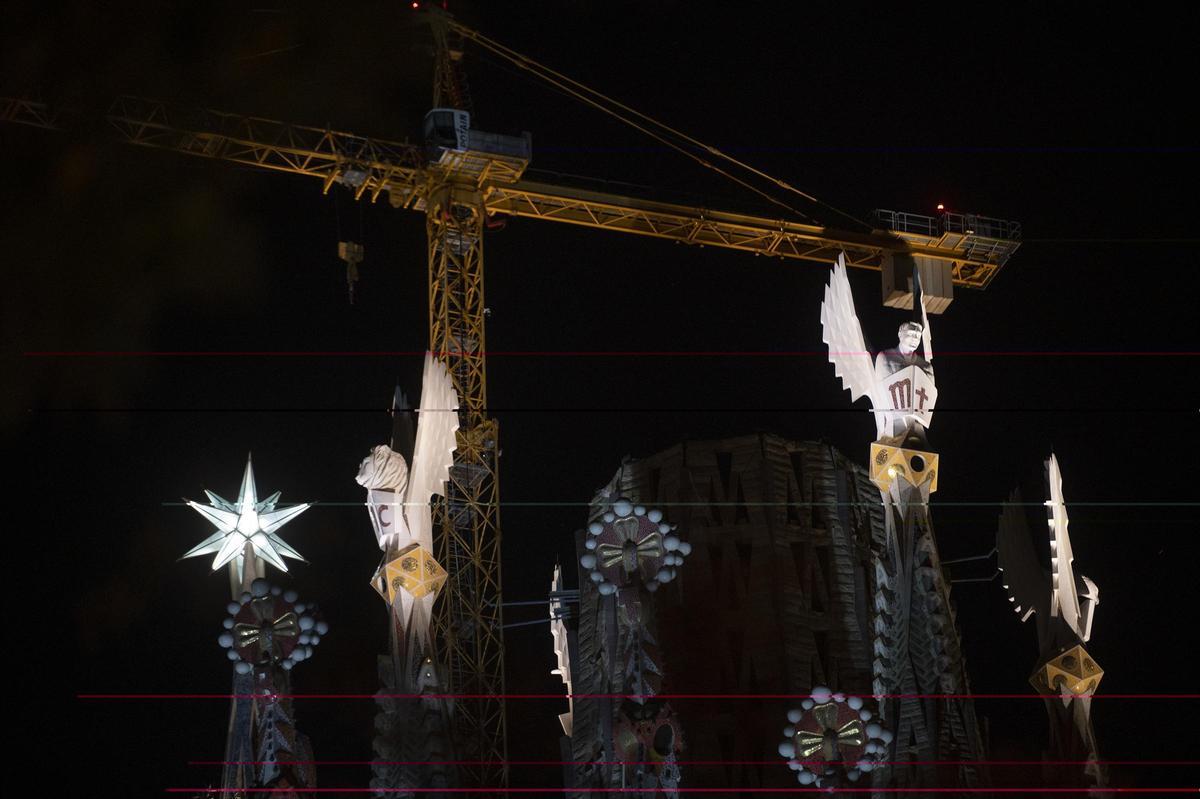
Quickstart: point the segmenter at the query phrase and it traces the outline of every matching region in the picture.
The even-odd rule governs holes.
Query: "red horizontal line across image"
[[[186,763],[192,766],[232,765],[261,765],[271,763],[280,765],[343,766],[381,765],[489,765],[503,763],[509,766],[615,765],[657,765],[662,761],[613,761],[509,760],[425,760],[403,761],[376,760],[295,760],[255,761],[193,760]],[[1200,766],[1200,760],[1102,760],[1098,761],[1078,760],[943,760],[911,760],[907,761],[879,761],[876,765],[891,765],[961,766],[965,763],[983,766],[1069,766],[1079,765],[1180,767],[1178,766]],[[676,760],[676,765],[699,766],[752,765],[778,765],[781,761],[779,757],[771,760]],[[798,760],[802,764],[811,762],[823,765],[856,765],[856,761]]]
[[[480,410],[491,413],[621,413],[682,412],[695,413],[751,412],[767,413],[812,412],[859,414],[883,413],[874,409],[842,406],[833,407],[813,405],[804,406],[504,406],[487,405]],[[377,413],[387,409],[378,407],[229,406],[61,406],[32,408],[34,412],[57,413],[323,413],[346,414]],[[1065,405],[1020,407],[1014,406],[954,407],[938,408],[938,413],[1067,412],[1085,412],[1108,413],[1128,412],[1195,413],[1193,406],[1132,406],[1123,404],[1106,406]],[[434,413],[455,413],[454,409],[429,409]]]
[[[836,794],[875,793],[914,795],[925,794],[1095,794],[1095,788],[1063,788],[1041,787],[1014,788],[918,787],[908,788],[838,787]],[[560,787],[496,787],[471,788],[421,788],[420,793],[427,794],[563,794],[564,789]],[[725,788],[680,788],[673,789],[678,795],[697,794],[727,794],[734,789],[740,794],[776,794],[831,793],[829,788],[792,787],[782,788],[755,787]],[[303,790],[309,794],[351,794],[412,793],[411,788],[329,787],[310,787]],[[1166,787],[1162,788],[1103,788],[1103,793],[1156,794],[1194,794],[1200,791],[1194,787]],[[166,788],[166,793],[204,794],[245,792],[243,788],[181,788]],[[588,787],[587,793],[637,794],[644,793],[646,789],[638,787]],[[252,793],[296,793],[295,787],[281,788],[254,788]]]
[[[628,698],[691,699],[792,699],[801,700],[810,698],[808,694],[570,694],[525,693],[521,694],[458,694],[348,693],[297,693],[275,695],[280,699],[356,699],[401,698],[473,699],[486,698],[556,700],[567,699],[623,699]],[[219,693],[128,693],[119,694],[80,693],[75,696],[79,700],[210,699],[253,698],[258,695],[246,695]],[[845,693],[846,697],[902,699],[906,698],[929,699],[1044,699],[1044,695],[1035,693],[1021,694],[857,694]],[[1157,694],[1125,693],[1116,694],[1091,695],[1091,699],[1154,699],[1193,700],[1200,699],[1200,693],[1163,693]],[[1062,698],[1080,698],[1090,696],[1086,694],[1061,694]]]
[[[22,354],[26,357],[375,357],[423,356],[425,351],[291,351],[248,350],[244,351],[27,351]],[[864,351],[830,353],[826,350],[812,351],[489,351],[465,353],[454,351],[432,353],[436,356],[471,354],[478,356],[501,357],[826,357],[832,354],[841,355],[870,354]],[[1010,357],[1200,357],[1200,351],[968,351],[938,350],[936,356],[943,357],[1001,356]]]

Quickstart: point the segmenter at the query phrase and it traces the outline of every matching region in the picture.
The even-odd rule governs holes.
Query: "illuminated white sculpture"
[[[1038,665],[1029,680],[1042,696],[1050,719],[1050,758],[1084,763],[1085,784],[1102,787],[1106,781],[1090,715],[1090,701],[1103,677],[1103,671],[1083,646],[1091,637],[1094,610],[1099,600],[1098,586],[1085,576],[1075,574],[1061,474],[1057,458],[1053,453],[1046,462],[1048,542],[1051,556],[1049,573],[1042,567],[1035,552],[1021,506],[1019,492],[1014,491],[1000,516],[997,538],[998,561],[1003,573],[1003,584],[1016,611],[1024,622],[1035,614],[1039,647]]]
[[[386,445],[376,446],[361,463],[356,481],[368,490],[368,510],[378,544],[384,555],[370,582],[392,609],[395,653],[405,682],[415,686],[431,648],[428,633],[434,602],[448,574],[433,556],[431,498],[444,493],[457,444],[458,416],[458,396],[445,365],[426,352],[411,468],[402,455]]]
[[[1005,574],[1004,585],[1022,621],[1027,621],[1034,612],[1038,614],[1039,640],[1044,653],[1059,648],[1074,637],[1083,642],[1090,640],[1094,609],[1099,599],[1099,587],[1086,576],[1074,574],[1072,547],[1068,532],[1069,521],[1062,491],[1062,478],[1056,455],[1052,454],[1046,463],[1046,477],[1050,498],[1046,500],[1051,569],[1049,575],[1041,567],[1029,541],[1028,531],[1015,494],[1014,501],[1005,506],[1001,515],[997,545],[1000,565]],[[1055,631],[1056,620],[1071,631]]]
[[[556,667],[550,673],[559,676],[565,685],[568,702],[568,711],[558,716],[565,735],[569,737],[572,735],[574,711],[568,628],[563,620],[568,612],[564,601],[558,596],[563,590],[562,567],[556,564],[554,569],[551,587],[551,599],[549,605],[551,624],[551,631],[556,659]]]
[[[432,522],[430,502],[433,496],[443,494],[457,445],[456,434],[459,427],[457,394],[445,366],[426,352],[422,382],[422,390],[411,470],[402,455],[385,445],[376,446],[361,463],[356,482],[368,489],[368,505],[379,548],[385,552],[415,542],[428,549],[432,549]]]
[[[416,433],[411,434],[398,401],[394,423],[406,429],[402,441],[393,430],[392,446],[379,445],[361,462],[356,481],[368,490],[367,508],[383,558],[370,581],[389,608],[391,653],[380,673],[385,692],[375,721],[379,736],[372,742],[379,759],[374,761],[371,787],[382,792],[448,785],[446,762],[450,755],[448,729],[449,710],[433,655],[430,628],[434,603],[448,576],[433,555],[431,498],[445,492],[457,444],[459,399],[445,365],[426,352]],[[412,464],[397,449],[406,450],[408,441],[412,442]]]
[[[931,335],[923,301],[920,306],[922,322],[906,322],[900,326],[897,348],[880,351],[873,362],[855,310],[843,254],[838,254],[821,308],[823,340],[829,347],[829,359],[854,401],[865,396],[870,401],[876,417],[878,440],[900,445],[911,435],[924,442],[924,430],[930,426],[937,395],[932,366]],[[917,351],[919,346],[924,350],[923,358]]]
[[[924,695],[931,685],[947,695],[967,694],[966,673],[949,599],[949,587],[943,578],[929,512],[930,495],[937,490],[940,459],[925,440],[938,395],[934,377],[930,331],[918,271],[913,272],[913,317],[900,326],[897,346],[871,356],[855,308],[843,255],[837,258],[820,308],[824,341],[829,347],[829,359],[854,401],[867,396],[875,413],[877,438],[870,446],[869,479],[880,491],[885,532],[883,546],[873,552],[874,578],[873,693],[881,699],[879,713],[896,734],[887,746],[889,759],[905,765],[891,772],[898,785],[933,784],[936,778],[930,762],[955,759],[962,761],[961,784],[969,787],[977,777],[967,762],[978,758],[982,748],[971,702],[956,697],[936,699]]]
[[[239,582],[245,581],[245,561],[248,555],[263,559],[282,571],[289,571],[283,559],[305,560],[300,554],[276,534],[277,530],[312,506],[307,503],[276,508],[280,491],[261,501],[258,500],[251,460],[249,455],[237,501],[232,503],[205,489],[211,504],[205,505],[185,499],[187,504],[215,525],[218,530],[181,557],[188,558],[216,552],[212,565],[214,571],[232,562]]]
[[[1073,553],[1068,532],[1069,521],[1063,496],[1061,474],[1056,456],[1052,453],[1047,465],[1050,499],[1045,502],[1049,510],[1048,523],[1052,534],[1051,549],[1051,564],[1054,591],[1050,611],[1051,615],[1061,616],[1078,636],[1084,641],[1090,640],[1094,607],[1098,604],[1099,594],[1098,586],[1083,574],[1078,577],[1082,584],[1077,584],[1073,570]]]
[[[426,352],[411,470],[403,456],[386,445],[376,446],[361,463],[356,482],[368,489],[368,510],[378,544],[384,555],[371,583],[395,611],[396,620],[407,636],[420,638],[422,650],[428,651],[427,632],[435,599],[447,575],[433,555],[431,498],[444,492],[457,443],[458,417],[458,398],[445,365]]]

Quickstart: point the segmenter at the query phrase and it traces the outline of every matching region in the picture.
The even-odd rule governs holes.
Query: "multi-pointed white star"
[[[312,502],[275,509],[281,493],[277,492],[262,501],[258,501],[251,461],[249,457],[236,504],[232,503],[205,489],[211,504],[205,505],[188,500],[187,504],[215,525],[218,530],[181,557],[188,558],[216,552],[212,567],[214,571],[234,561],[240,579],[244,574],[244,555],[246,543],[250,544],[254,553],[285,573],[288,569],[282,558],[305,560],[300,554],[278,536],[275,531],[310,507]]]

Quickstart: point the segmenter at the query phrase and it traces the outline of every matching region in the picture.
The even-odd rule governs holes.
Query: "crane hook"
[[[363,245],[357,242],[349,241],[339,241],[338,246],[338,257],[346,263],[346,278],[348,291],[349,303],[353,306],[355,295],[355,285],[359,279],[358,264],[363,260],[364,252]]]

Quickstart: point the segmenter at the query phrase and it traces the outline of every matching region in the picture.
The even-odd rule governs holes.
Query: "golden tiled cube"
[[[1073,695],[1085,695],[1094,693],[1103,676],[1103,671],[1081,645],[1076,645],[1059,654],[1037,668],[1030,678],[1031,685],[1042,694],[1056,696],[1064,692]]]
[[[871,444],[870,457],[870,478],[873,483],[884,491],[888,490],[895,479],[903,479],[915,486],[919,486],[928,479],[930,494],[937,490],[938,455],[935,453],[905,449],[876,442]]]
[[[371,580],[372,585],[387,602],[392,603],[402,588],[415,598],[439,591],[447,579],[447,573],[436,561],[431,553],[416,543],[412,543],[390,557],[386,556]]]

